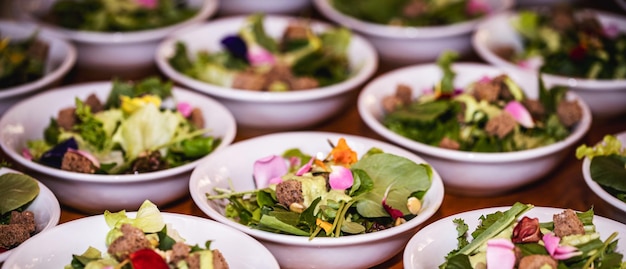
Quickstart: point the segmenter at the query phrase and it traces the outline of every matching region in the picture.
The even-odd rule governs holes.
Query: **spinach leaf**
[[[622,156],[614,154],[607,156],[596,156],[591,160],[590,169],[591,178],[602,186],[620,192],[626,192],[626,156]]]
[[[0,175],[0,197],[2,197],[0,204],[0,215],[4,215],[4,214],[17,209],[27,204],[37,197],[40,191],[39,186],[36,180],[28,175],[15,173],[8,173]]]

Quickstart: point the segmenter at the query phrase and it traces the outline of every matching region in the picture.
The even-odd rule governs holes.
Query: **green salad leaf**
[[[18,173],[7,173],[0,175],[0,198],[0,215],[3,215],[7,213],[20,208],[34,200],[38,196],[40,191],[38,183],[35,179],[27,175]]]

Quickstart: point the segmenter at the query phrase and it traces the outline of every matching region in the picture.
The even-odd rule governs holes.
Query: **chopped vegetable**
[[[0,89],[9,88],[38,80],[44,76],[49,50],[49,45],[38,39],[38,32],[34,32],[29,38],[22,40],[13,40],[8,37],[3,37],[0,32]]]

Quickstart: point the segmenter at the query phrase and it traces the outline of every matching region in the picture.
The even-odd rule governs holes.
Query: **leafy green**
[[[20,208],[34,200],[38,196],[40,189],[37,181],[33,178],[27,175],[18,173],[7,173],[0,175],[0,198],[0,215],[3,215],[12,211]]]
[[[35,31],[32,35],[25,39],[21,40],[12,40],[8,37],[3,37],[0,32],[0,89],[8,88],[35,81],[43,77],[45,70],[45,65],[49,51],[48,44],[42,41],[37,39],[39,32]]]

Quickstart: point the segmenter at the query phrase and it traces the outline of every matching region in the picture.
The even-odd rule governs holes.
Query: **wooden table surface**
[[[575,148],[570,148],[566,159],[555,169],[546,176],[531,184],[509,193],[491,197],[470,197],[446,193],[441,207],[428,223],[450,215],[466,211],[488,207],[503,206],[508,206],[516,202],[530,203],[539,206],[566,208],[577,210],[586,210],[593,206],[596,214],[621,221],[626,223],[626,216],[618,212],[594,194],[587,186],[584,181],[581,169],[582,161],[576,159],[574,155]],[[348,105],[344,111],[328,121],[305,130],[324,131],[350,134],[368,137],[385,141],[385,139],[375,133],[361,120],[356,107],[356,99],[357,89],[352,103]],[[604,135],[626,131],[626,114],[616,118],[600,120],[594,119],[591,129],[579,143],[593,144],[601,140]],[[189,195],[160,209],[165,212],[172,212],[207,217],[194,203]],[[263,130],[238,127],[235,142],[261,135],[276,132],[280,130]],[[80,70],[74,69],[63,84],[69,84],[92,80],[95,78],[84,73]],[[626,15],[612,0],[588,1],[591,6],[598,5],[602,9]],[[61,223],[67,222],[87,216],[81,212],[62,206]],[[389,260],[374,268],[403,268],[402,259],[402,251]],[[395,67],[383,63],[376,74],[381,74]],[[478,60],[475,56],[469,60]],[[155,68],[154,74],[159,74]],[[501,176],[506,180],[506,175]]]

